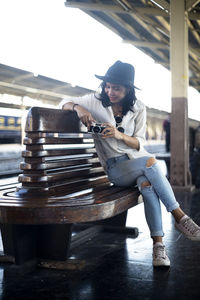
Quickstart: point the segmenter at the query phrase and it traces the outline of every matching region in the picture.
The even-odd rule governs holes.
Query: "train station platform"
[[[10,269],[10,264],[0,264],[0,299],[5,300],[11,299],[28,300],[42,299],[55,300],[65,299],[72,300],[108,300],[159,299],[200,299],[199,275],[200,269],[200,242],[193,242],[188,240],[174,229],[174,222],[170,213],[167,213],[162,205],[163,220],[165,235],[164,240],[168,254],[171,261],[171,267],[158,269],[152,267],[152,244],[144,216],[144,208],[142,203],[129,210],[127,226],[135,226],[139,228],[139,235],[136,239],[132,238],[125,238],[118,234],[104,233],[82,245],[79,249],[71,251],[71,259],[78,259],[80,263],[74,269],[62,270],[39,268],[28,274],[16,274],[13,272],[6,272]],[[200,190],[191,194],[185,193],[177,193],[177,199],[184,211],[200,225]]]
[[[199,275],[200,267],[200,242],[193,242],[187,239],[181,234],[175,230],[173,217],[168,213],[162,204],[162,210],[164,231],[165,233],[164,241],[171,264],[171,268],[153,268],[152,263],[152,241],[150,237],[144,214],[144,205],[141,203],[135,207],[128,210],[127,226],[132,227],[137,227],[140,235],[136,238],[126,237],[117,233],[102,233],[76,248],[72,249],[70,255],[70,261],[76,262],[68,265],[64,269],[55,269],[52,264],[50,269],[42,266],[30,273],[16,273],[12,269],[12,263],[0,263],[0,299],[11,300],[20,299],[33,300],[37,299],[58,300],[62,299],[73,300],[117,300],[152,299],[156,300],[175,299],[200,299]],[[191,216],[196,223],[200,225],[200,190],[196,190],[190,193],[183,191],[176,193],[176,197],[182,208],[187,214]],[[145,145],[150,153],[165,153],[165,149],[164,144],[157,141],[151,141]],[[0,181],[15,181],[15,177],[11,177]],[[7,146],[11,154],[14,148]],[[0,237],[0,252],[3,248]],[[15,148],[16,151],[20,150]]]
[[[22,160],[21,152],[22,150],[22,146],[19,144],[4,144],[0,145],[0,176],[7,176],[19,173],[20,171],[19,165]]]

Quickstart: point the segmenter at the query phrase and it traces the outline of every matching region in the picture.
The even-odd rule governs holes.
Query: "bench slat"
[[[43,196],[48,195],[57,195],[59,190],[59,194],[64,194],[69,193],[74,191],[77,192],[87,187],[89,188],[97,186],[101,184],[107,184],[111,185],[107,178],[105,175],[97,178],[84,178],[76,180],[66,180],[66,181],[50,183],[47,186],[47,183],[43,183],[39,185],[39,183],[35,184],[36,183],[20,183],[17,188],[17,190],[20,194],[29,195],[29,196],[38,194]]]
[[[59,173],[46,175],[40,174],[29,174],[31,175],[21,174],[19,176],[19,182],[49,182],[56,181],[60,179],[63,179],[77,177],[75,178],[84,177],[91,177],[100,176],[104,174],[105,174],[103,168],[101,167],[93,169],[89,168],[81,168],[74,170]]]
[[[24,140],[24,144],[27,145],[38,145],[43,144],[41,145],[56,144],[72,144],[89,143],[93,144],[94,142],[92,138],[91,137],[86,139],[87,138],[79,137],[76,138],[68,136],[64,138],[60,137],[51,137],[37,138],[25,137]]]
[[[75,150],[84,149],[89,149],[94,148],[94,143],[82,143],[74,144],[68,143],[70,144],[50,144],[46,145],[40,144],[26,145],[26,150],[31,151],[39,151],[44,150],[42,151],[47,151],[54,150],[52,151],[59,150],[66,150],[77,149]]]
[[[89,159],[83,158],[78,158],[80,159],[75,158],[75,159],[68,160],[58,159],[55,161],[49,161],[45,163],[30,163],[22,162],[20,165],[20,169],[23,170],[32,170],[30,171],[39,170],[46,170],[56,168],[71,166],[82,164],[91,164],[94,166],[100,166],[100,163],[98,158],[93,158]]]
[[[30,151],[28,150],[22,151],[22,157],[37,157],[54,156],[62,156],[72,154],[91,154],[95,153],[95,149],[91,148],[93,149],[72,149],[56,150],[58,149],[53,150],[35,151]]]

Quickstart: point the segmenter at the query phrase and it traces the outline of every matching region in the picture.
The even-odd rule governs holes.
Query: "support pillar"
[[[170,179],[171,183],[174,188],[189,188],[191,185],[191,178],[189,168],[189,140],[188,117],[188,41],[188,35],[187,16],[185,12],[185,1],[181,0],[170,0],[170,24],[171,28],[170,39],[170,54],[171,74],[172,96],[171,130],[171,154]]]

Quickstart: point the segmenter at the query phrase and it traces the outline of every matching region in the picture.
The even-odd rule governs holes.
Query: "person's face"
[[[105,88],[105,92],[109,98],[110,102],[114,104],[120,102],[126,95],[128,91],[128,90],[125,86],[117,84],[113,84],[108,82],[106,82]]]

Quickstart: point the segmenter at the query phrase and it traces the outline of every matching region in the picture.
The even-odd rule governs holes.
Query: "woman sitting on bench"
[[[176,200],[170,184],[161,171],[154,156],[146,151],[143,147],[145,138],[146,124],[146,110],[144,104],[135,98],[134,73],[134,67],[129,64],[118,61],[110,67],[104,76],[95,75],[97,78],[102,80],[100,94],[93,94],[82,97],[74,98],[68,101],[64,99],[61,104],[64,110],[75,111],[82,122],[89,129],[94,129],[94,124],[99,122],[102,132],[99,134],[94,134],[95,145],[99,159],[107,174],[110,181],[118,186],[133,186],[137,183],[139,190],[143,196],[146,220],[149,227],[151,236],[153,240],[153,266],[170,266],[170,261],[166,254],[165,247],[162,239],[164,235],[162,225],[160,199],[165,206],[168,212],[171,212],[175,219],[175,227],[188,238],[196,241],[200,241],[200,227],[196,224],[182,210]],[[98,132],[99,124],[96,128]]]

